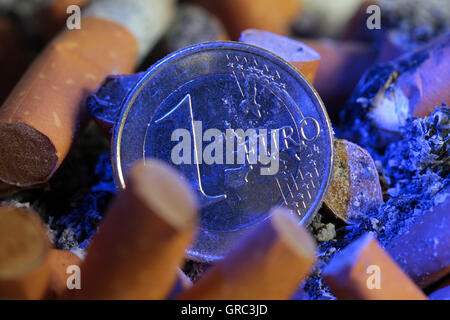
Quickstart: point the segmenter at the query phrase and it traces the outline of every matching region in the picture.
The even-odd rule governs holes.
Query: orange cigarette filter
[[[444,278],[450,274],[450,196],[448,196],[450,188],[442,191],[443,195],[447,194],[446,199],[442,202],[438,204],[416,220],[407,232],[395,239],[393,239],[386,249],[405,271],[419,286],[424,287],[431,285]]]
[[[34,211],[24,208],[4,207],[0,207],[0,300],[5,299],[28,299],[32,300],[44,298],[49,278],[49,263],[48,259],[49,251],[49,241],[46,230],[40,218]]]
[[[265,30],[276,33],[286,35],[289,33],[290,26],[299,14],[302,8],[301,0],[285,0],[281,1],[277,0],[223,0],[219,1],[203,0],[196,1],[205,7],[220,18],[224,23],[233,41],[238,38],[242,31],[252,28]]]
[[[66,292],[67,288],[67,281],[70,274],[67,273],[68,267],[73,266],[81,266],[82,260],[75,254],[67,250],[51,249],[49,255],[49,281],[46,294],[46,299],[55,299],[62,296]]]
[[[137,57],[137,41],[129,31],[117,23],[99,18],[89,17],[82,20],[82,30],[64,31],[48,46],[27,71],[0,109],[0,180],[9,184],[23,187],[42,183],[48,180],[59,166],[67,154],[77,131],[81,126],[86,115],[84,105],[86,97],[94,91],[100,81],[109,73],[127,73],[133,70]]]
[[[376,240],[371,234],[367,234],[351,244],[333,258],[323,271],[323,277],[337,298],[345,300],[423,300],[427,298],[424,294],[381,247]]]
[[[261,30],[250,29],[244,31],[241,35],[239,41],[255,45],[271,51],[292,64],[300,72],[307,78],[309,82],[313,83],[319,66],[319,63],[321,59],[320,54],[313,49],[302,43],[284,36]]]
[[[286,299],[291,298],[301,282],[309,272],[315,260],[316,245],[312,236],[289,211],[282,209],[275,209],[270,219],[261,224],[255,231],[226,257],[211,268],[194,286],[178,298],[187,300],[212,299],[224,300],[231,299]]]
[[[150,160],[137,164],[131,169],[126,190],[120,193],[114,201],[90,246],[86,258],[81,267],[81,290],[77,290],[66,297],[78,299],[162,299],[167,298],[178,276],[179,268],[184,259],[185,249],[193,238],[197,218],[196,213],[197,206],[193,193],[183,178],[168,165],[159,161]]]
[[[136,64],[158,40],[169,24],[173,15],[175,0],[96,0],[83,11],[84,17],[81,21],[81,29],[65,30],[60,33],[39,56],[21,79],[0,110],[0,181],[13,185],[22,187],[31,186],[46,182],[59,166],[67,154],[75,136],[85,119],[85,98],[93,92],[104,77],[109,74],[124,74],[132,72]]]

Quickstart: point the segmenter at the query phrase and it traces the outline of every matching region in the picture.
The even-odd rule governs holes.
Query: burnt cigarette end
[[[367,208],[372,205],[383,201],[381,186],[379,180],[379,176],[374,162],[371,156],[366,150],[355,144],[346,140],[335,139],[334,145],[335,149],[335,157],[332,180],[326,197],[324,203],[325,210],[342,221],[347,222],[356,217]]]
[[[58,157],[55,147],[48,137],[32,127],[23,123],[0,123],[0,180],[8,184],[23,187],[46,182],[58,165]]]

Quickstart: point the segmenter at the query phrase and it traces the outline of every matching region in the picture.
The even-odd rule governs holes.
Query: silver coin
[[[126,177],[130,168],[136,161],[148,158],[156,158],[166,161],[182,172],[198,195],[200,206],[200,225],[196,239],[186,253],[192,259],[202,261],[213,261],[221,258],[243,237],[269,216],[269,209],[278,206],[285,206],[301,219],[301,223],[308,224],[322,204],[330,181],[333,163],[333,139],[331,125],[322,102],[311,84],[290,64],[266,50],[247,44],[231,42],[212,42],[197,45],[175,52],[151,67],[124,100],[122,111],[115,129],[113,140],[113,164],[116,181],[120,188],[126,188]]]

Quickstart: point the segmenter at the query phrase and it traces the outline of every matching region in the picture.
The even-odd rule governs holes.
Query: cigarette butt
[[[251,28],[265,30],[279,34],[287,35],[291,25],[301,10],[301,1],[297,0],[286,0],[282,1],[274,0],[261,0],[257,1],[251,0],[224,0],[220,1],[198,0],[197,2],[209,10],[221,19],[226,27],[231,38],[237,40],[242,31]]]
[[[275,209],[270,219],[261,224],[252,235],[245,240],[220,262],[210,268],[201,279],[196,282],[192,288],[180,296],[180,299],[192,300],[207,299],[227,300],[254,299],[286,299],[291,298],[301,282],[309,272],[315,260],[316,245],[312,236],[299,222],[290,212],[283,209]]]
[[[428,297],[429,300],[450,300],[450,284],[449,286],[439,289],[430,294]]]
[[[51,0],[50,2],[38,8],[35,14],[36,19],[36,23],[39,30],[39,34],[46,39],[51,39],[65,24],[70,15],[74,12],[67,10],[73,6],[77,6],[81,9],[83,8],[91,2],[91,0]]]
[[[387,132],[395,133],[400,131],[401,127],[405,125],[407,117],[424,117],[428,115],[433,111],[435,107],[441,105],[443,101],[450,101],[450,73],[446,71],[450,69],[450,32],[412,52],[406,54],[391,63],[395,70],[390,77],[387,83],[381,87],[372,102],[372,107],[370,111],[369,116],[377,127]]]
[[[49,282],[46,295],[46,299],[55,299],[61,296],[67,289],[67,282],[69,275],[71,274],[67,272],[70,271],[69,267],[74,266],[81,266],[81,259],[75,254],[67,250],[51,249],[49,255]]]
[[[347,140],[335,139],[334,143],[335,155],[332,179],[324,203],[326,210],[340,220],[347,222],[359,215],[368,206],[383,201],[381,186],[379,180],[379,176],[374,161],[368,152],[361,147]]]
[[[87,95],[95,89],[99,81],[110,72],[131,72],[136,60],[136,41],[128,31],[114,22],[92,18],[88,18],[83,21],[83,29],[64,32],[38,57],[17,85],[0,110],[0,180],[10,184],[23,187],[43,183],[49,179],[67,154],[77,130],[85,117],[84,104]],[[120,40],[123,44],[119,46],[115,42]],[[114,57],[110,56],[112,52],[116,53]],[[114,33],[118,36],[109,36]]]
[[[126,190],[122,191],[113,202],[91,244],[81,268],[81,289],[68,296],[77,299],[162,299],[167,297],[176,280],[178,269],[184,260],[185,248],[191,243],[196,225],[196,204],[193,194],[185,180],[180,178],[179,174],[166,164],[158,161],[148,160],[137,164],[131,169]]]
[[[443,201],[430,209],[429,212],[416,219],[414,223],[408,230],[399,237],[392,240],[386,249],[389,253],[413,280],[421,287],[426,287],[434,283],[450,274],[450,189],[448,188],[435,196],[435,199],[446,197]]]
[[[312,83],[314,81],[321,57],[317,52],[306,45],[300,42],[283,36],[260,30],[251,29],[243,32],[240,37],[239,41],[255,45],[266,49],[276,54],[292,64]]]
[[[425,295],[380,246],[374,237],[370,234],[366,234],[345,248],[333,258],[323,271],[323,275],[324,279],[338,299],[349,300],[421,300],[426,299]]]
[[[332,116],[338,114],[344,103],[350,96],[364,72],[372,65],[375,60],[377,55],[373,47],[369,45],[359,42],[347,41],[339,41],[328,39],[311,40],[307,39],[299,39],[299,40],[319,53],[321,57],[321,59],[314,82],[314,86],[327,106],[328,113]]]
[[[24,208],[0,207],[0,299],[28,299],[33,300],[43,298],[48,284],[49,272],[48,256],[49,252],[49,241],[46,230],[40,218],[34,211]]]
[[[81,22],[81,29],[65,30],[45,49],[28,70],[0,109],[0,181],[22,187],[36,185],[47,181],[59,166],[67,154],[74,138],[85,119],[85,100],[96,88],[101,80],[108,74],[129,73],[134,69],[138,58],[147,51],[166,23],[165,15],[161,15],[162,21],[152,18],[165,11],[173,1],[137,0],[97,0],[85,10],[85,15]]]
[[[185,47],[204,42],[220,40],[229,40],[228,33],[220,20],[212,14],[200,6],[188,4],[189,5],[181,5],[178,10],[173,24],[164,39],[164,43],[168,53],[181,49]]]

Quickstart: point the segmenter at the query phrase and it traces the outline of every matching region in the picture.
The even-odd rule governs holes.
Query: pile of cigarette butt
[[[450,300],[450,82],[450,2],[442,0],[347,0],[343,1],[311,0],[185,0],[0,0],[0,64],[3,74],[0,85],[0,299],[337,299]],[[126,190],[117,191],[111,166],[110,141],[123,98],[149,66],[173,51],[202,42],[223,40],[238,41],[264,47],[291,63],[311,82],[323,101],[333,125],[335,158],[332,179],[323,205],[309,226],[303,226],[288,210],[278,208],[222,260],[211,264],[184,258],[198,226],[198,205],[190,186],[173,168],[154,159],[131,168]],[[81,8],[81,29],[68,29],[69,5]],[[75,278],[69,287],[67,277],[78,267],[81,271],[81,291]]]

